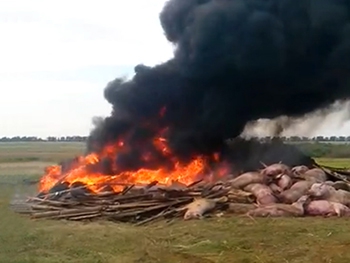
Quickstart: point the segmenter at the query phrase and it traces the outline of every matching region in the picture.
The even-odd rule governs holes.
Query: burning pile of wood
[[[182,217],[186,220],[203,217],[208,214],[224,215],[229,214],[245,214],[249,216],[294,216],[317,215],[350,215],[350,190],[347,177],[322,167],[313,167],[299,166],[291,168],[283,164],[279,163],[270,165],[258,171],[247,172],[236,177],[228,177],[224,180],[213,183],[207,183],[203,181],[198,181],[190,185],[186,186],[176,182],[169,186],[160,186],[155,182],[143,187],[133,185],[125,187],[123,191],[119,192],[108,191],[96,193],[91,193],[85,185],[74,184],[68,189],[30,198],[24,203],[15,203],[11,205],[17,213],[29,214],[34,219],[44,218],[49,219],[84,220],[99,218],[116,221],[129,222],[141,225],[155,220]]]

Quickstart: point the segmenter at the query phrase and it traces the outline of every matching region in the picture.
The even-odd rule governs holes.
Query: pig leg
[[[276,203],[275,201],[274,203],[274,199],[273,196],[265,196],[265,197],[257,199],[257,204],[260,206],[264,206],[264,205]]]
[[[341,217],[343,214],[339,206],[333,206],[335,212],[338,217]]]
[[[333,217],[335,215],[335,211],[331,212],[330,212],[326,214],[325,215],[326,218]],[[341,216],[339,215],[336,213],[337,216]]]
[[[197,219],[201,219],[200,220],[205,218],[204,214],[198,213],[195,214],[195,215]]]
[[[283,191],[281,187],[280,187],[274,183],[270,184],[269,186],[273,192],[280,193]]]
[[[237,217],[248,217],[249,218],[256,223],[257,223],[257,222],[253,216],[252,217],[248,211],[246,214],[240,215]]]

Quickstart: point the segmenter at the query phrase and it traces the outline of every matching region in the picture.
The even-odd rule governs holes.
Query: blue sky
[[[107,83],[118,76],[132,76],[135,64],[143,63],[151,66],[167,60],[172,56],[173,48],[165,39],[160,25],[158,16],[166,0],[84,0],[0,0],[0,33],[1,37],[0,54],[0,119],[1,125],[0,136],[33,135],[42,137],[68,135],[87,135],[92,127],[92,116],[108,116],[112,107],[103,99],[103,90]],[[344,111],[340,114],[307,122],[311,127],[293,129],[289,133],[295,134],[307,130],[308,135],[349,135],[350,125],[347,121],[344,125]]]

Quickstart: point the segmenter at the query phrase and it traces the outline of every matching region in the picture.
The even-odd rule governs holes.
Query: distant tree
[[[330,137],[330,141],[333,141],[331,142],[336,141],[337,137],[335,136],[332,136]]]
[[[298,136],[293,136],[289,138],[291,139],[290,140],[294,142],[302,141],[300,140],[302,139]]]

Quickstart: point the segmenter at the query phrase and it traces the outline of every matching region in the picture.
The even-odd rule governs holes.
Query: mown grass
[[[350,170],[350,158],[315,158],[317,163],[321,165],[330,166],[330,167],[339,168],[349,168]]]
[[[0,163],[8,163],[12,162],[15,163],[36,161],[47,162],[58,162],[68,158],[83,154],[85,149],[86,144],[79,142],[2,142],[0,145]]]
[[[37,187],[23,184],[23,179],[30,179],[37,178],[41,175],[43,167],[49,163],[42,162],[12,163],[0,163],[0,262],[9,263],[58,263],[62,262],[91,263],[152,263],[156,262],[165,263],[199,263],[240,262],[244,263],[257,262],[269,263],[280,262],[300,263],[309,262],[332,262],[347,263],[350,259],[350,247],[349,220],[342,218],[259,219],[255,221],[243,217],[213,218],[204,220],[183,222],[179,219],[170,223],[162,222],[143,227],[137,227],[126,224],[118,224],[110,222],[93,222],[89,223],[41,220],[32,220],[25,216],[21,216],[12,212],[9,208],[9,202],[16,198],[34,194]],[[52,147],[49,154],[57,156]],[[41,152],[45,156],[45,149]]]

